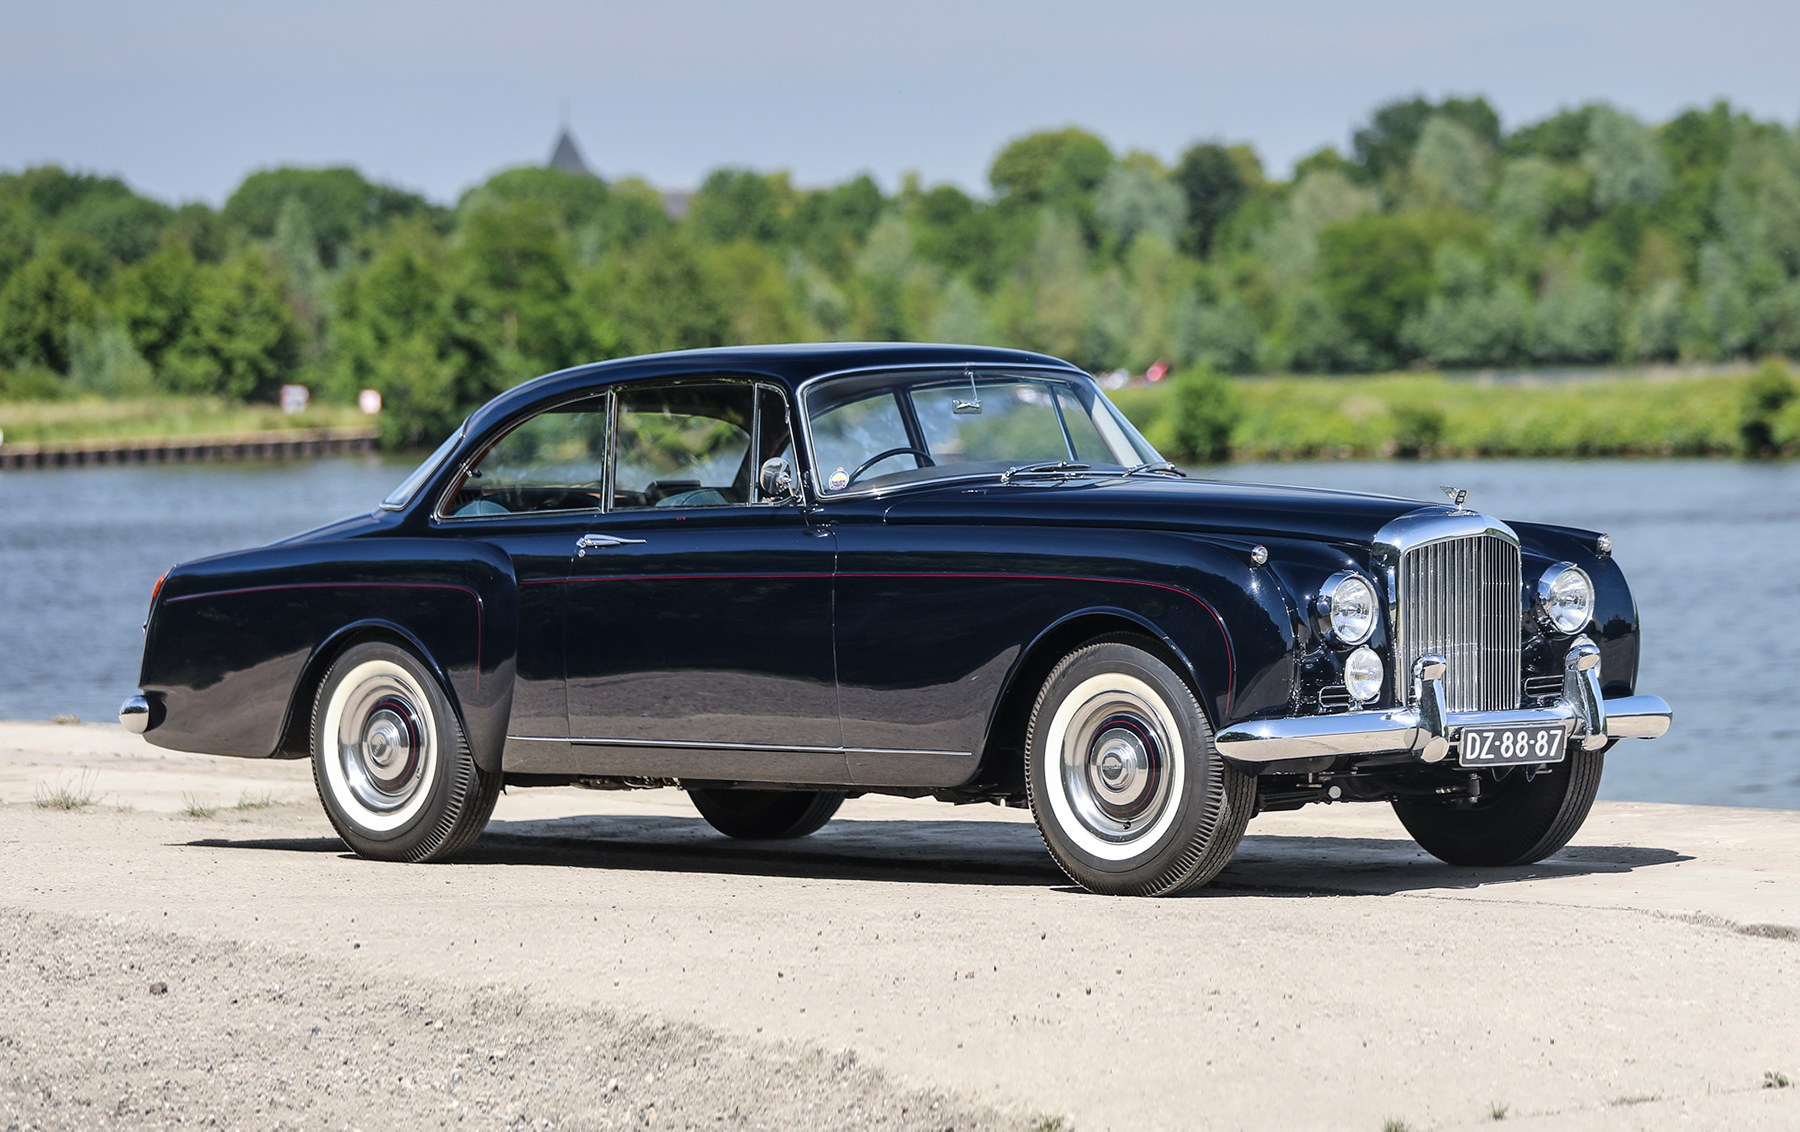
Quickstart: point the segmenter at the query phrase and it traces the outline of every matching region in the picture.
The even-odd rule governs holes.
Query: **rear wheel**
[[[414,654],[388,643],[372,642],[352,646],[330,667],[315,699],[312,722],[312,759],[316,789],[335,830],[357,854],[376,859],[417,862],[442,860],[462,850],[483,831],[496,802],[502,778],[477,766],[458,718],[434,676]]]
[[[734,838],[756,840],[773,840],[799,838],[816,832],[835,814],[845,797],[842,793],[805,791],[720,788],[689,788],[689,797],[704,819],[719,832]]]
[[[1027,739],[1027,781],[1032,809],[1045,844],[1061,868],[1078,883],[1095,892],[1116,895],[1168,895],[1206,883],[1222,869],[1239,845],[1254,803],[1254,779],[1226,763],[1213,746],[1211,730],[1190,685],[1165,662],[1130,640],[1107,640],[1084,647],[1064,658],[1050,673],[1034,707]]]
[[[1484,785],[1482,796],[1470,805],[1396,799],[1392,805],[1402,824],[1424,850],[1447,863],[1462,866],[1517,866],[1538,862],[1564,847],[1583,824],[1595,799],[1603,770],[1604,751],[1571,750],[1563,763],[1527,780],[1522,769],[1513,769],[1499,782]]]

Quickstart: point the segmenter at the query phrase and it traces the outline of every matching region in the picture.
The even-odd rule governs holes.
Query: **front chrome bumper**
[[[1646,695],[1606,698],[1601,695],[1598,647],[1586,637],[1577,639],[1564,658],[1563,692],[1557,702],[1543,707],[1503,711],[1447,712],[1444,685],[1447,663],[1441,656],[1422,656],[1414,666],[1413,706],[1385,711],[1353,711],[1344,714],[1245,721],[1222,729],[1214,740],[1221,754],[1236,763],[1255,765],[1346,756],[1410,755],[1425,763],[1437,763],[1447,756],[1465,728],[1535,724],[1563,725],[1570,745],[1592,750],[1619,738],[1656,739],[1667,732],[1673,711],[1661,697]]]

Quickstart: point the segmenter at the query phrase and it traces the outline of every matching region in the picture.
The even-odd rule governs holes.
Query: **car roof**
[[[1064,361],[1041,353],[986,346],[903,343],[834,342],[828,343],[743,346],[680,351],[630,357],[577,366],[530,380],[503,392],[480,409],[470,419],[471,433],[538,401],[599,384],[646,377],[715,374],[763,377],[792,390],[807,380],[825,374],[892,367],[943,366],[1024,366],[1081,371]]]

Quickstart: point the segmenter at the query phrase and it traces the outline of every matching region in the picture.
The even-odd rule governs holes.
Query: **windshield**
[[[380,507],[390,510],[403,509],[421,487],[438,469],[463,437],[466,421],[429,456],[397,487],[382,502]]]
[[[1003,474],[1027,465],[1124,469],[1160,460],[1155,452],[1085,375],[941,372],[884,374],[837,378],[807,389],[806,402],[818,488],[829,495],[940,479]]]

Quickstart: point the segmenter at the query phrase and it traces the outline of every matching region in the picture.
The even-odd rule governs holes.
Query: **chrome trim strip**
[[[705,741],[683,741],[644,739],[583,737],[563,737],[508,735],[506,741],[556,743],[591,747],[656,748],[687,750],[743,751],[794,754],[839,754],[846,753],[862,755],[913,755],[973,758],[973,752],[948,750],[808,746],[768,744],[745,744]]]

